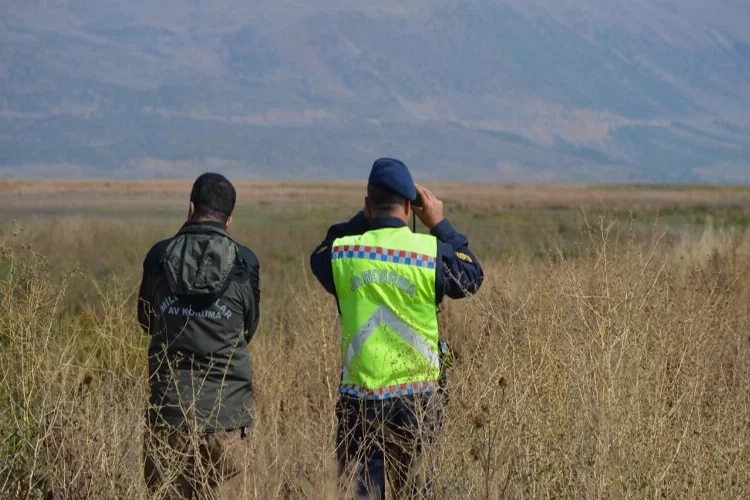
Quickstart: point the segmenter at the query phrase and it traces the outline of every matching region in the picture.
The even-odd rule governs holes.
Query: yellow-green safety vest
[[[331,249],[333,275],[342,321],[342,372],[341,393],[366,399],[383,399],[437,390],[440,367],[438,352],[438,327],[436,297],[437,240],[434,236],[412,233],[408,227],[372,230],[362,235],[339,238],[335,240]]]

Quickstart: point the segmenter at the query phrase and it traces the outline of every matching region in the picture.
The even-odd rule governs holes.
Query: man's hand
[[[430,230],[443,220],[444,220],[444,213],[443,202],[436,197],[431,191],[424,187],[417,184],[416,189],[422,201],[422,207],[413,207],[416,214],[425,226]]]

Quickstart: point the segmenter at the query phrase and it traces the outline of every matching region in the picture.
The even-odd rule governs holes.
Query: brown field
[[[471,208],[497,207],[525,209],[556,209],[583,206],[606,208],[634,208],[652,210],[667,208],[688,208],[696,206],[750,207],[750,188],[743,186],[693,186],[645,185],[601,186],[582,184],[456,184],[430,183],[430,187],[447,202]],[[0,180],[0,207],[7,208],[45,206],[69,206],[77,203],[89,205],[113,201],[123,204],[130,202],[152,204],[165,202],[182,203],[185,193],[190,191],[191,181],[40,181]],[[248,203],[276,203],[356,204],[360,202],[364,192],[364,187],[355,183],[246,182],[235,183],[239,200]]]
[[[447,215],[466,234],[486,270],[486,282],[477,297],[443,306],[441,329],[457,350],[457,361],[450,374],[450,401],[442,434],[426,456],[441,465],[434,482],[442,498],[750,498],[750,188],[694,186],[485,185],[430,185],[446,201]],[[141,444],[146,393],[145,339],[135,322],[135,299],[142,259],[151,244],[177,231],[186,211],[190,182],[0,181],[0,498],[147,498],[142,479]],[[255,250],[261,260],[262,324],[250,347],[255,370],[256,418],[246,459],[247,498],[336,498],[333,435],[339,353],[336,305],[317,284],[307,268],[307,257],[331,224],[348,218],[361,206],[363,184],[239,183],[233,236]]]

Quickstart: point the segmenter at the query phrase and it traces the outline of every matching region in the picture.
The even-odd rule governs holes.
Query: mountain
[[[622,182],[750,182],[750,2],[743,0],[419,0],[408,1],[310,0],[158,0],[0,0],[0,177],[75,176],[124,178],[188,177],[206,169],[219,170],[238,178],[362,179],[377,156],[393,155],[404,159],[420,178],[485,181],[543,180]]]

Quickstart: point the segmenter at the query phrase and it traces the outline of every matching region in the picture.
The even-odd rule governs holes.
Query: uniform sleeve
[[[468,240],[466,236],[456,231],[446,218],[434,227],[431,232],[439,240],[438,251],[440,260],[442,264],[442,272],[438,274],[437,285],[437,299],[438,303],[446,296],[455,299],[460,299],[477,292],[483,283],[484,275],[483,270],[478,260],[469,248]]]
[[[310,258],[310,266],[313,273],[324,288],[329,293],[335,295],[335,288],[330,253],[331,246],[336,239],[341,237],[364,234],[369,228],[369,222],[362,211],[360,212],[347,222],[334,225],[330,227],[326,236],[322,243],[317,246]]]

